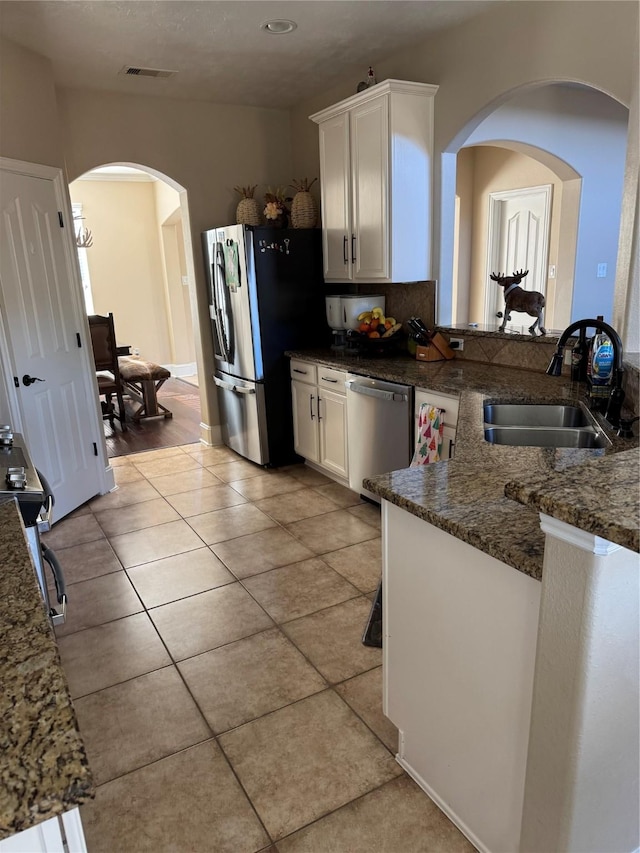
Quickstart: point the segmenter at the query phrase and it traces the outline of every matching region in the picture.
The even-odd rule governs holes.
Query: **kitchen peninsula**
[[[638,462],[637,440],[620,440],[608,429],[611,446],[598,450],[504,446],[484,441],[484,402],[578,403],[582,388],[565,378],[460,360],[425,364],[406,359],[364,359],[336,354],[295,352],[294,357],[460,397],[454,459],[368,478],[363,486],[383,499],[384,711],[400,729],[398,760],[481,851],[632,851],[638,846],[637,768],[638,764]]]
[[[77,806],[93,796],[93,783],[54,636],[49,624],[29,553],[20,514],[15,500],[0,504],[0,624],[3,628],[0,655],[0,678],[2,683],[0,741],[2,756],[0,776],[0,853],[18,851],[63,850],[58,815],[62,818],[69,853],[81,853],[86,850]]]

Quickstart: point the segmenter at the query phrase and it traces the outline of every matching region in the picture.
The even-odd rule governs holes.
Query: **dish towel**
[[[444,427],[443,418],[444,411],[439,408],[428,403],[422,403],[419,410],[418,423],[418,436],[413,458],[410,467],[414,467],[440,461]]]

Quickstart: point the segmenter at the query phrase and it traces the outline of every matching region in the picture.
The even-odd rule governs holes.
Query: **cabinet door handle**
[[[321,399],[318,395],[317,402],[317,416],[319,421],[322,419],[320,407]]]
[[[293,372],[305,375],[307,375],[308,371],[299,369],[297,368],[293,368]]]
[[[315,399],[314,395],[310,395],[310,416],[311,420],[313,420],[315,416],[314,417],[313,408],[313,400]]]
[[[351,239],[351,247],[352,263],[355,263],[356,259],[355,248],[356,237],[355,234],[352,234]]]
[[[322,380],[330,383],[337,384],[338,380],[327,377],[322,376],[321,378]]]
[[[451,438],[449,441],[449,458],[453,458],[453,450],[455,445],[453,440]]]
[[[348,238],[346,234],[343,239],[343,261],[346,266],[348,263],[348,252],[347,248],[348,244]]]

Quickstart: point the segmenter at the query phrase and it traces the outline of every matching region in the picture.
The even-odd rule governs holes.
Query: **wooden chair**
[[[123,433],[127,429],[125,420],[124,393],[124,388],[119,369],[113,315],[109,312],[109,316],[91,315],[88,318],[98,383],[99,395],[106,398],[102,404],[103,419],[108,419],[113,429],[115,417],[119,420]],[[118,405],[118,413],[116,414],[112,398],[115,394]]]

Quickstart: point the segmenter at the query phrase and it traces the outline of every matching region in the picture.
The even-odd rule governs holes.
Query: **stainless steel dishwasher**
[[[365,477],[409,467],[412,451],[412,386],[393,383],[352,374],[348,374],[346,383],[349,484],[351,489],[380,503],[380,498],[363,488],[362,482]]]

